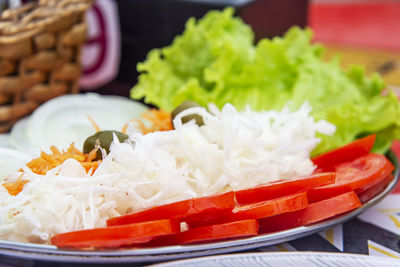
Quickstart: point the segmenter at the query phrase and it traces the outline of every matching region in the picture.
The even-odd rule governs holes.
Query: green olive
[[[102,131],[98,132],[91,136],[86,139],[83,146],[83,151],[84,153],[88,153],[94,149],[96,148],[96,143],[99,142],[100,147],[106,150],[107,153],[109,153],[110,145],[112,143],[113,139],[113,134],[115,134],[120,142],[124,142],[127,138],[128,140],[128,135],[125,134],[117,131],[108,130],[106,131]],[[97,153],[96,160],[101,159],[102,155],[100,150],[98,150]]]
[[[196,102],[190,101],[184,101],[182,104],[177,107],[172,111],[171,116],[172,122],[178,114],[183,111],[190,108],[195,107],[201,107]],[[181,123],[186,123],[190,121],[191,120],[195,120],[197,125],[202,126],[200,125],[204,125],[204,123],[203,119],[200,115],[194,114],[193,115],[189,115],[182,117],[181,121],[183,122]]]

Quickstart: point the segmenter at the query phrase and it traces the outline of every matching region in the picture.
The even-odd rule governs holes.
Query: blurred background
[[[88,40],[82,52],[83,75],[80,81],[81,91],[94,91],[104,94],[129,95],[129,90],[137,82],[136,64],[145,59],[147,53],[153,48],[158,48],[170,44],[175,36],[183,31],[185,23],[189,17],[202,17],[209,9],[222,9],[227,6],[234,6],[239,16],[253,28],[257,39],[281,35],[293,25],[308,26],[314,30],[314,40],[327,46],[327,59],[336,53],[341,55],[343,67],[347,67],[353,63],[365,65],[368,73],[379,72],[388,84],[395,87],[400,85],[400,0],[282,0],[278,1],[268,0],[133,0],[129,1],[119,0],[95,0],[86,17],[88,24]],[[0,0],[0,10],[32,2],[27,0]]]

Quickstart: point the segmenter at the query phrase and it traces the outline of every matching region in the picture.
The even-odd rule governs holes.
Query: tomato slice
[[[394,165],[388,160],[384,170],[378,178],[377,176],[375,180],[355,190],[356,193],[359,194],[366,191],[371,188],[377,186],[375,185],[379,184],[388,177],[392,173],[394,169]]]
[[[218,224],[194,228],[190,230],[183,232],[177,236],[177,240],[180,244],[184,244],[204,242],[244,237],[253,236],[258,234],[258,224],[257,220],[241,220],[243,221],[229,222],[231,223]]]
[[[271,217],[265,218],[259,220],[260,226],[260,233],[266,233],[283,230],[299,226],[312,224],[355,209],[361,206],[361,203],[356,194],[354,191],[346,193],[308,205],[308,207],[302,210],[283,214]]]
[[[204,215],[211,216],[219,212],[226,210],[232,210],[235,206],[234,192],[230,192],[199,198],[190,199],[160,206],[117,217],[112,218],[106,221],[108,226],[128,224],[153,220],[170,219],[177,219],[182,221],[186,219],[190,219],[192,217]]]
[[[335,165],[348,161],[350,161],[362,156],[367,155],[371,150],[375,142],[376,136],[377,135],[373,134],[357,140],[339,148],[333,150],[321,155],[314,157],[312,160],[318,167],[326,171],[328,171],[325,169],[330,167],[328,166]]]
[[[51,239],[52,244],[58,247],[81,248],[85,247],[104,248],[114,248],[128,245],[144,243],[156,237],[166,235],[175,234],[180,232],[180,224],[178,221],[164,220],[157,220],[159,221],[154,221],[118,226],[91,229],[64,233],[56,235]]]
[[[335,173],[331,172],[332,173],[322,173],[314,174],[310,176],[291,179],[281,180],[264,184],[248,189],[241,190],[235,192],[236,201],[240,204],[245,204],[259,202],[276,198],[291,194],[302,191],[305,191],[317,187],[334,183],[335,179]]]
[[[310,203],[322,200],[345,192],[354,191],[367,188],[379,181],[387,176],[387,170],[393,167],[388,159],[383,155],[371,153],[370,154],[360,157],[354,160],[336,165],[334,168],[336,172],[336,183],[312,189],[308,191],[308,195]]]
[[[266,201],[242,205],[238,206],[228,213],[222,213],[217,217],[208,217],[204,216],[195,220],[187,220],[186,222],[190,229],[196,227],[215,224],[219,224],[228,222],[244,220],[251,219],[256,219],[294,211],[306,208],[308,204],[307,192],[303,191],[304,192],[297,193],[290,195]]]
[[[357,193],[361,202],[363,203],[367,202],[384,190],[389,183],[394,179],[394,175],[390,174],[387,176],[382,180],[378,183],[372,187],[362,192]]]

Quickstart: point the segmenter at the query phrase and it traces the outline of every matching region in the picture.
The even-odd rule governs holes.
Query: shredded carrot
[[[22,181],[21,179],[23,175],[22,173],[17,180],[16,182],[11,182],[3,183],[3,185],[7,190],[9,194],[15,196],[20,192],[21,192],[24,186],[28,181],[29,180],[26,180]]]
[[[74,143],[72,143],[66,151],[60,151],[54,146],[51,147],[52,154],[48,154],[44,152],[41,152],[41,156],[27,163],[27,166],[35,173],[43,175],[49,170],[61,164],[66,160],[70,158],[76,159],[85,168],[86,172],[93,171],[97,169],[99,165],[100,161],[93,161],[96,156],[97,148],[92,151],[88,154],[84,154],[74,147]],[[8,191],[10,195],[16,195],[21,192],[24,186],[28,181],[22,181],[21,179],[23,175],[22,173],[16,182],[7,182],[2,184]]]
[[[33,171],[38,174],[44,175],[49,170],[63,163],[66,159],[72,158],[80,162],[83,167],[88,171],[91,169],[95,170],[98,166],[99,162],[92,162],[95,157],[95,154],[97,150],[88,154],[84,154],[74,147],[74,144],[72,143],[69,148],[65,151],[60,152],[56,147],[53,146],[49,149],[54,153],[48,154],[44,152],[41,152],[41,157],[34,159],[26,165]]]
[[[131,121],[136,123],[138,127],[142,132],[144,134],[157,131],[165,131],[172,130],[173,128],[171,117],[170,113],[162,110],[152,109],[142,114],[141,115],[142,118],[150,122],[152,124],[148,127],[146,126],[141,119],[135,119],[131,120]],[[121,131],[125,133],[127,128],[127,124],[126,123]]]
[[[87,156],[86,162],[87,160],[87,162],[91,162],[96,158],[97,154],[97,152],[99,148],[98,147],[90,151],[88,155]]]
[[[40,157],[33,160],[26,164],[33,172],[42,175],[46,174],[47,171],[62,164],[67,159],[72,158],[78,161],[85,168],[86,172],[97,169],[101,161],[94,161],[99,147],[98,146],[87,154],[85,154],[75,148],[74,143],[72,143],[68,149],[64,151],[61,151],[54,146],[49,147],[52,153],[48,154],[42,151]],[[141,115],[143,119],[148,121],[152,124],[148,127],[138,118],[131,121],[136,123],[141,131],[145,134],[157,131],[165,131],[173,129],[170,112],[169,113],[162,110],[153,109]],[[9,182],[1,184],[8,190],[10,195],[16,195],[21,192],[24,186],[29,181],[21,181],[23,173],[16,182]],[[95,130],[99,133],[100,128],[89,115],[88,118]],[[125,124],[121,132],[126,132],[127,128],[127,124]]]
[[[98,126],[94,120],[94,119],[89,116],[87,116],[88,119],[96,131],[96,132],[100,132],[101,130],[99,126]]]

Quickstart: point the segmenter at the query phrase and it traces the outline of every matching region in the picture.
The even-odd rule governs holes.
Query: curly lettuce
[[[239,18],[233,16],[235,10],[228,8],[222,11],[211,11],[197,21],[193,18],[189,19],[182,35],[176,37],[171,45],[160,49],[155,49],[150,52],[144,62],[138,64],[137,68],[140,74],[138,83],[131,89],[131,98],[143,100],[169,112],[185,100],[193,100],[204,106],[211,102],[221,107],[226,103],[231,103],[239,110],[249,105],[256,110],[279,110],[289,103],[292,108],[298,108],[306,101],[313,107],[312,114],[316,120],[324,119],[336,125],[338,131],[332,136],[320,136],[322,141],[313,152],[314,155],[339,147],[368,134],[377,133],[377,141],[374,147],[374,152],[383,153],[389,149],[392,141],[400,137],[400,105],[397,97],[393,92],[385,91],[385,85],[378,74],[368,78],[362,67],[354,66],[347,71],[341,70],[338,58],[328,61],[323,60],[324,48],[320,45],[311,43],[312,33],[310,29],[291,28],[284,36],[271,39],[262,39],[254,46],[254,35],[250,27]]]

